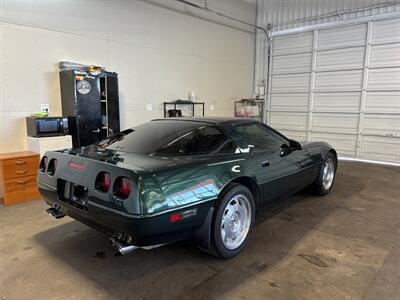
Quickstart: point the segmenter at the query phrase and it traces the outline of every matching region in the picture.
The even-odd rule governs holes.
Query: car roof
[[[236,124],[243,123],[256,122],[255,120],[251,119],[242,118],[226,117],[177,117],[175,118],[170,118],[154,119],[151,121],[169,121],[194,122],[198,122],[212,124],[216,125],[223,124]]]

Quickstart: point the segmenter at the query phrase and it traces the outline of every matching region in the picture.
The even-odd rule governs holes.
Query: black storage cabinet
[[[60,73],[60,84],[61,92],[62,112],[63,116],[68,117],[69,123],[69,131],[72,136],[73,148],[88,146],[120,131],[119,101],[118,88],[118,78],[116,73],[104,72],[95,76],[86,71],[76,70],[62,70]]]

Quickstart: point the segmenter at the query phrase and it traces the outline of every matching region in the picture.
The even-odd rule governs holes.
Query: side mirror
[[[302,150],[302,147],[300,143],[294,140],[290,140],[289,143],[290,141],[290,147],[294,150]]]
[[[293,148],[289,145],[285,143],[281,145],[280,150],[280,156],[282,156],[282,157],[290,154],[293,150]]]

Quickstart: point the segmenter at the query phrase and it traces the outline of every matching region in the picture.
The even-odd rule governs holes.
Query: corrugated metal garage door
[[[342,27],[337,27],[287,35],[275,35],[272,40],[271,62],[269,69],[269,85],[267,99],[267,123],[295,139],[302,141],[324,140],[332,144],[342,156],[391,162],[400,162],[400,19],[390,19]]]

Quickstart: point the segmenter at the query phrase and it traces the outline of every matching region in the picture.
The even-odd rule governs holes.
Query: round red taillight
[[[100,172],[97,176],[95,186],[96,189],[100,191],[105,193],[108,192],[109,189],[111,185],[111,175],[107,172]]]
[[[132,190],[132,182],[129,178],[125,177],[119,177],[116,181],[114,185],[114,195],[121,199],[127,199],[129,196]]]
[[[47,156],[43,156],[45,157],[42,157],[39,167],[39,170],[43,173],[45,172],[48,161],[48,157]]]
[[[49,176],[53,176],[55,174],[57,165],[57,160],[55,159],[51,159],[47,168],[47,173]]]

